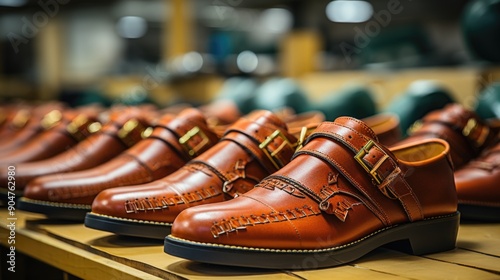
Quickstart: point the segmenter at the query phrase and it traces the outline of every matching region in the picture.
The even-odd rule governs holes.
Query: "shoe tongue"
[[[246,119],[258,124],[265,125],[269,125],[269,124],[282,128],[286,130],[288,129],[287,126],[278,116],[271,112],[266,110],[257,110],[250,113],[245,117]]]
[[[376,140],[378,143],[378,139],[376,135],[373,131],[368,125],[361,121],[357,119],[350,117],[340,117],[335,120],[335,123],[343,126],[358,132],[368,137],[369,138]]]

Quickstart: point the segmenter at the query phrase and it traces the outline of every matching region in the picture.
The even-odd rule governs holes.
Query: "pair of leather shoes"
[[[6,105],[2,110],[2,118],[3,120],[0,135],[0,155],[11,153],[13,150],[29,141],[38,134],[46,130],[49,125],[48,121],[42,121],[50,118],[46,115],[55,110],[60,112],[67,109],[63,104],[56,102],[41,104],[41,105],[21,104]]]
[[[147,130],[152,124],[153,118],[145,117],[145,110],[138,108],[113,108],[101,115],[100,122],[94,122],[90,123],[81,116],[66,127],[67,131],[77,131],[77,125],[81,130],[90,131],[90,135],[69,149],[54,156],[46,159],[15,164],[16,172],[16,190],[20,192],[18,196],[22,196],[25,186],[32,180],[37,177],[58,173],[64,173],[92,168],[111,159],[126,149],[132,146],[147,135]],[[0,172],[0,186],[6,186],[8,177],[7,171]],[[100,124],[104,120],[104,125]]]
[[[324,119],[306,115],[301,118],[288,119],[285,124],[281,119],[267,111],[257,111],[241,119],[228,129],[219,143],[203,154],[185,165],[179,170],[169,176],[148,184],[131,187],[116,188],[101,192],[93,202],[91,213],[87,214],[85,221],[86,226],[125,235],[162,239],[169,233],[171,225],[179,213],[185,209],[193,206],[229,200],[252,189],[259,182],[288,163],[296,149],[300,147],[306,133],[310,133]],[[392,144],[399,140],[400,134],[397,118],[392,115],[376,115],[365,120],[377,133],[385,143]]]
[[[436,137],[446,140],[450,145],[450,154],[455,167],[455,181],[458,198],[458,208],[463,219],[482,221],[500,221],[500,119],[493,119],[483,120],[474,112],[469,110],[458,104],[451,104],[440,110],[434,111],[425,116],[416,126],[411,136],[402,143],[406,143],[421,139]]]
[[[35,134],[30,133],[32,138],[26,140],[23,144],[3,152],[0,161],[0,165],[11,165],[19,163],[39,160],[49,158],[66,150],[83,140],[93,133],[89,128],[91,123],[98,122],[99,115],[102,111],[102,108],[94,106],[82,107],[83,108],[61,110],[55,109],[44,115],[37,125],[43,127],[43,131]],[[14,141],[21,140],[15,136],[13,136]]]
[[[49,175],[38,177],[28,183],[24,191],[24,197],[19,200],[18,209],[45,214],[52,218],[75,220],[81,221],[89,210],[93,200],[98,193],[105,189],[122,186],[146,183],[166,176],[179,168],[192,158],[200,154],[216,143],[220,137],[208,125],[203,114],[197,109],[189,108],[184,110],[176,117],[167,113],[156,123],[153,130],[148,132],[148,123],[144,117],[137,116],[131,119],[129,114],[122,114],[119,118],[121,123],[128,118],[121,128],[113,122],[108,125],[107,129],[103,129],[102,135],[87,144],[95,146],[96,141],[101,141],[102,148],[96,147],[86,150],[91,158],[83,156],[81,161],[92,162],[92,157],[98,157],[103,154],[97,155],[101,150],[117,149],[111,153],[113,158],[101,164],[93,164],[92,168],[68,173]],[[73,156],[79,151],[75,151],[67,162],[78,159]],[[142,111],[142,115],[150,115]],[[117,155],[120,150],[125,150]]]
[[[197,261],[227,265],[285,269],[309,269],[335,266],[355,260],[376,248],[391,243],[394,248],[417,254],[426,254],[455,248],[459,218],[453,174],[453,167],[449,154],[449,145],[445,140],[433,138],[416,141],[389,149],[379,142],[376,134],[366,123],[350,117],[341,117],[332,122],[324,122],[314,131],[294,154],[290,162],[258,183],[256,187],[228,201],[197,206],[186,209],[178,215],[172,225],[171,234],[166,237],[164,249],[168,254]],[[136,202],[131,197],[124,194],[130,204],[139,206],[128,210],[133,215],[149,215],[165,216],[176,207],[186,207],[175,204],[158,204],[163,198],[155,196],[153,202],[146,197]],[[172,192],[179,190],[174,183]]]

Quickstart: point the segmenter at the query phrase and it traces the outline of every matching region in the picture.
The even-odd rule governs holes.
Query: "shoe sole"
[[[21,197],[17,202],[17,208],[21,210],[37,213],[44,214],[49,218],[54,219],[77,221],[83,222],[85,218],[86,213],[91,212],[91,205],[77,204],[64,203],[60,203],[37,200],[30,199],[25,197]]]
[[[2,203],[2,202],[6,204],[11,200],[17,201],[19,198],[23,196],[23,191],[21,190],[9,191],[8,189],[4,188],[0,188],[0,203]]]
[[[331,248],[303,250],[297,249],[281,249],[255,248],[195,242],[174,237],[170,235],[165,238],[164,252],[174,256],[201,262],[223,265],[277,269],[287,269],[302,270],[332,267],[348,263],[357,259],[377,248],[390,244],[390,248],[416,255],[421,255],[450,250],[455,248],[461,214],[457,213],[451,215],[395,226],[380,230],[358,240],[345,245]]]
[[[87,213],[84,222],[85,226],[94,229],[111,232],[120,235],[146,238],[163,240],[170,232],[172,223],[154,222],[150,221],[129,219],[109,216],[93,213]]]
[[[461,218],[464,220],[474,221],[493,222],[500,222],[500,207],[479,206],[477,205],[458,204],[458,209],[461,214]]]

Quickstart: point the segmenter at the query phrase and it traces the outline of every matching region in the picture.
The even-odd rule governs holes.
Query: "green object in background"
[[[430,112],[442,108],[447,104],[454,102],[449,92],[441,86],[435,82],[422,80],[420,81],[413,82],[403,94],[389,105],[386,110],[388,112],[394,113],[400,117],[400,126],[403,134],[407,135],[408,129],[410,126]]]
[[[307,95],[303,89],[292,79],[286,78],[273,78],[263,83],[257,90],[254,99],[255,109],[275,110],[286,107],[291,108],[297,113],[301,113],[309,111],[311,109]]]
[[[325,116],[327,121],[332,121],[336,118],[342,116],[349,116],[357,118],[363,118],[374,115],[377,111],[376,104],[369,89],[367,87],[354,85],[356,86],[349,86],[337,92],[332,93],[322,100],[312,105],[310,109],[321,111]]]
[[[221,90],[217,95],[217,99],[222,100],[232,100],[236,105],[242,114],[246,114],[250,112],[255,109],[254,98],[258,85],[255,80],[250,78],[233,77],[226,80],[223,85]]]
[[[481,92],[477,99],[475,106],[475,110],[478,115],[483,119],[496,118],[500,118],[500,82],[498,82],[490,85]]]
[[[462,29],[465,41],[470,50],[478,57],[485,60],[493,62],[500,62],[500,0],[477,0],[469,3],[465,8],[462,20]]]

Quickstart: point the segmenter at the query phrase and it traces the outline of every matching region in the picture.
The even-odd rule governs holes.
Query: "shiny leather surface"
[[[49,175],[36,178],[27,185],[24,193],[25,197],[36,200],[66,203],[85,204],[90,205],[97,194],[101,191],[106,189],[120,186],[146,183],[163,177],[178,169],[193,157],[203,152],[213,145],[219,140],[218,136],[209,129],[203,115],[197,109],[186,109],[177,117],[172,119],[170,115],[165,116],[155,127],[151,135],[113,159],[96,167],[86,170],[61,174]],[[186,141],[185,145],[181,145],[179,141],[183,136]]]
[[[255,188],[229,201],[193,207],[181,212],[172,226],[172,236],[184,240],[224,246],[236,246],[269,249],[318,249],[345,245],[396,225],[456,213],[457,201],[453,178],[453,168],[448,156],[449,146],[444,140],[430,139],[388,150],[379,143],[373,131],[360,121],[349,117],[340,117],[334,123],[326,122],[320,125],[289,164],[260,182]],[[362,165],[372,170],[376,169],[377,176],[371,175]]]
[[[40,121],[45,130],[39,133],[24,144],[18,148],[3,154],[0,160],[0,165],[8,165],[45,159],[49,158],[62,152],[70,148],[90,135],[91,133],[87,126],[98,121],[98,116],[101,109],[91,107],[80,110],[79,109],[73,110],[68,109],[63,111],[54,110],[45,115],[43,119]]]
[[[494,143],[497,134],[500,130],[500,125],[489,123],[482,120],[473,112],[458,104],[451,104],[440,110],[434,111],[428,114],[419,122],[416,125],[411,133],[411,136],[399,143],[409,143],[416,140],[432,138],[440,138],[446,140],[450,146],[450,152],[455,168],[458,169],[471,160],[476,157],[487,147]]]
[[[136,129],[143,129],[151,126],[151,120],[144,118],[144,111],[132,108],[117,110],[113,109],[106,124],[101,128],[100,122],[95,122],[87,125],[93,130],[99,130],[94,133],[70,149],[50,158],[43,160],[16,164],[16,190],[23,190],[26,184],[35,177],[57,173],[64,173],[92,168],[113,158],[128,148],[144,138],[128,134],[132,137],[124,138],[120,138],[120,133],[130,121],[138,120],[144,125]],[[0,183],[2,186],[7,184],[7,174],[3,170],[0,176]],[[7,168],[2,169],[7,171]]]
[[[400,128],[400,122],[399,118],[396,114],[388,113],[382,113],[361,119],[367,126],[371,128],[377,137],[380,143],[386,146],[391,146],[401,141],[402,137],[402,132]]]
[[[117,188],[104,191],[98,195],[93,204],[92,211],[99,214],[136,219],[143,219],[164,222],[173,222],[178,213],[187,208],[196,205],[218,202],[230,199],[253,188],[260,180],[276,171],[289,162],[296,148],[298,137],[289,133],[287,125],[274,114],[268,111],[256,111],[240,119],[226,131],[220,142],[210,149],[185,165],[181,169],[166,177],[148,184],[130,187]],[[268,145],[262,146],[266,139],[270,139]],[[306,123],[303,118],[296,123]],[[294,127],[295,131],[301,131]]]
[[[455,172],[455,179],[459,203],[465,205],[471,205],[493,207],[500,207],[500,140],[494,145],[488,149],[479,157],[475,159],[462,168]]]
[[[286,114],[286,125],[275,115],[264,111],[254,113],[239,121],[227,131],[220,143],[173,174],[150,184],[107,190],[98,195],[93,204],[92,213],[97,214],[135,220],[142,220],[171,223],[182,210],[195,205],[214,203],[230,199],[253,188],[258,182],[288,163],[297,147],[301,145],[303,140],[300,136],[304,130],[309,135],[323,120],[323,115],[313,112],[296,115],[293,119],[290,114]],[[369,122],[392,143],[398,138],[399,127],[396,116],[389,114],[370,117]],[[281,131],[283,137],[273,138],[273,143],[264,149],[278,149],[277,155],[280,159],[275,166],[259,146],[272,134],[277,130]]]
[[[11,109],[11,114],[8,115],[2,128],[2,136],[0,139],[0,154],[2,155],[10,153],[16,148],[22,145],[33,138],[36,135],[44,131],[45,130],[41,122],[45,115],[54,110],[62,111],[66,109],[64,105],[60,103],[52,102],[36,106],[34,105],[20,105],[15,108]]]

